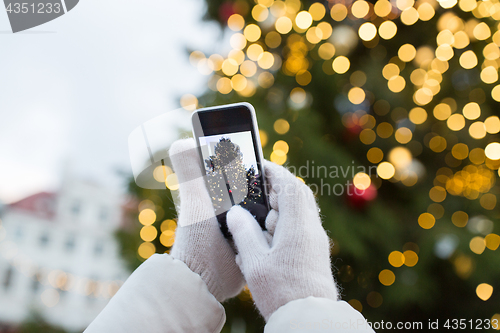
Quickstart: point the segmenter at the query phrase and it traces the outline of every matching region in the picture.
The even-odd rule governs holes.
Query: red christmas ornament
[[[219,9],[219,16],[222,22],[227,23],[228,18],[232,15],[235,14],[235,11],[231,2],[226,2],[220,6]]]
[[[367,189],[363,190],[355,187],[353,183],[349,182],[346,193],[348,202],[353,208],[358,209],[363,209],[367,206],[369,202],[373,201],[377,196],[377,190],[372,183]]]

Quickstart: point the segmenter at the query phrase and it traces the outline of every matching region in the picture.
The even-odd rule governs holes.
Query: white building
[[[62,186],[58,193],[39,193],[4,207],[0,224],[0,324],[15,326],[23,321],[33,312],[39,313],[48,322],[68,330],[83,330],[99,313],[129,274],[120,256],[118,243],[115,238],[115,233],[122,221],[122,208],[124,197],[87,182],[68,180]]]

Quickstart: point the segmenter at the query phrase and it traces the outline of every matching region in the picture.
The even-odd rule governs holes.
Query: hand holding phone
[[[239,103],[196,110],[192,116],[193,133],[198,147],[208,190],[222,231],[226,237],[230,237],[226,221],[226,213],[235,205],[239,205],[245,208],[255,217],[261,228],[265,230],[265,221],[269,208],[264,172],[263,159],[255,111],[249,103]]]

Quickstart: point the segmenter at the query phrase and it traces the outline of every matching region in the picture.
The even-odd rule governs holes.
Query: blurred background
[[[469,332],[481,321],[500,320],[499,193],[500,139],[498,68],[500,64],[499,1],[451,0],[304,1],[244,0],[227,1],[129,2],[87,0],[60,19],[21,34],[10,35],[7,16],[0,13],[0,40],[2,44],[0,91],[0,172],[0,332],[79,332],[94,318],[135,267],[154,253],[167,253],[175,241],[176,215],[170,190],[146,190],[136,186],[129,166],[126,137],[138,125],[179,106],[187,109],[243,101],[253,104],[257,112],[264,157],[289,168],[316,192],[326,229],[333,241],[332,253],[334,273],[345,299],[370,321],[416,321],[466,319]],[[223,332],[262,332],[264,323],[252,305],[250,292],[246,290],[225,305],[228,318]],[[159,183],[165,182],[165,172],[160,168],[153,173]]]

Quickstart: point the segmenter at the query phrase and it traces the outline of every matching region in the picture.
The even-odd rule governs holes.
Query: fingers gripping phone
[[[207,186],[221,230],[225,237],[231,237],[227,227],[226,218],[227,211],[234,205],[239,205],[248,210],[256,219],[264,231],[265,229],[265,220],[269,210],[266,181],[264,175],[263,158],[258,127],[254,107],[248,103],[237,103],[226,105],[199,109],[193,112],[192,118],[193,134],[198,147]]]

